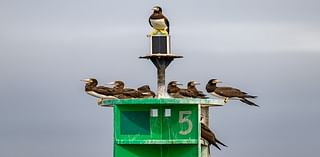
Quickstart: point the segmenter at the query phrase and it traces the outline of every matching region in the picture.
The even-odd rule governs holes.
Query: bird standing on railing
[[[125,85],[123,81],[118,80],[110,83],[107,84],[111,85],[115,85],[113,87],[115,94],[114,96],[120,99],[133,98],[142,98],[143,96],[144,95],[140,92],[134,89],[130,88],[125,88]]]
[[[207,92],[217,97],[222,98],[224,99],[225,103],[230,99],[237,99],[244,103],[245,103],[251,106],[255,106],[259,107],[259,105],[255,104],[255,103],[248,100],[247,98],[256,98],[257,96],[248,95],[247,93],[235,88],[229,87],[216,87],[217,83],[221,83],[221,81],[216,79],[213,79],[209,80],[206,86],[206,88]]]
[[[85,92],[90,95],[95,97],[99,98],[98,100],[98,104],[100,104],[101,103],[103,99],[116,99],[116,97],[112,96],[115,94],[113,88],[102,86],[96,86],[98,85],[98,81],[94,78],[91,78],[87,79],[80,80],[86,83],[85,84]]]
[[[149,86],[150,85],[144,85],[136,89],[138,90],[138,91],[142,93],[142,97],[145,98],[154,98],[155,97],[155,93],[152,91],[151,90]]]
[[[169,83],[167,87],[167,92],[171,97],[176,98],[192,98],[192,94],[189,90],[180,88],[179,89],[178,85],[183,85],[177,82],[179,81],[172,81],[170,82]]]
[[[192,94],[192,97],[195,98],[207,99],[208,97],[201,91],[197,90],[196,85],[199,85],[200,83],[194,81],[190,81],[189,83],[188,81],[187,88]]]

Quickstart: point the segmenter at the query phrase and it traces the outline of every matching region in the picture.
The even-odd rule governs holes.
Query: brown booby
[[[142,93],[143,96],[141,97],[146,98],[154,98],[155,97],[155,93],[152,91],[151,90],[149,86],[150,85],[144,85],[136,89],[138,90],[138,91]]]
[[[208,97],[201,91],[197,90],[196,85],[199,85],[200,83],[194,81],[190,81],[189,83],[188,81],[187,88],[192,94],[192,97],[195,98],[207,99]]]
[[[158,6],[156,6],[152,8],[153,12],[153,13],[149,18],[149,23],[151,26],[152,27],[156,30],[161,31],[159,32],[163,31],[166,31],[168,35],[169,33],[169,22],[167,18],[162,14],[162,8]]]
[[[202,122],[202,119],[201,122],[201,137],[207,141],[208,141],[209,144],[209,148],[211,143],[213,145],[220,150],[222,149],[217,145],[219,144],[226,147],[228,146],[226,145],[216,138],[216,137],[212,130],[210,130],[210,129],[207,125]],[[209,149],[210,151],[210,148]]]
[[[113,88],[115,92],[115,95],[114,96],[120,99],[133,98],[142,98],[143,96],[144,95],[140,92],[134,89],[130,88],[125,88],[125,85],[123,81],[118,80],[110,83],[108,84],[113,85],[114,85]]]
[[[98,81],[97,80],[93,78],[88,78],[90,79],[84,79],[80,81],[86,82],[85,83],[85,92],[90,95],[99,98],[98,101],[99,104],[102,100],[103,99],[116,99],[116,97],[112,95],[114,95],[115,94],[113,89],[109,87],[101,86],[96,86],[98,85]]]
[[[260,107],[256,104],[255,103],[248,100],[247,98],[256,98],[257,96],[248,95],[247,93],[235,88],[229,87],[217,87],[216,85],[217,83],[221,83],[221,81],[216,79],[212,79],[210,80],[209,80],[206,86],[206,88],[207,92],[217,97],[222,98],[224,99],[225,103],[230,99],[237,99],[244,103],[248,104],[248,105]]]
[[[182,89],[177,86],[179,85],[183,85],[177,82],[179,81],[172,81],[170,82],[169,83],[167,87],[167,92],[171,97],[176,98],[184,98],[188,97],[190,98],[192,97],[192,93],[188,90],[186,89]]]

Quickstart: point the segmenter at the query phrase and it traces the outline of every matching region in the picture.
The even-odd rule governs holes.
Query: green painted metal
[[[180,99],[163,98],[159,99],[130,99],[104,100],[102,106],[114,106],[114,157],[196,157],[201,157],[200,124],[200,104],[204,104],[214,106],[224,105],[213,99]]]
[[[122,139],[124,140],[119,139],[114,143],[119,144],[198,144],[198,140],[196,139],[178,139],[170,140],[166,139],[162,140],[161,139],[159,140],[154,139],[148,140],[141,140],[133,139],[135,140]]]
[[[145,144],[164,144],[181,143],[179,144],[187,143],[191,143],[196,144],[200,142],[198,142],[199,126],[199,105],[195,104],[189,104],[185,105],[177,104],[160,104],[156,105],[134,104],[127,105],[123,104],[114,106],[115,126],[115,142],[118,143]],[[130,117],[124,115],[123,113],[131,113],[135,114],[148,113],[148,117],[142,119],[138,115]],[[157,110],[158,114],[156,117],[149,116],[152,109]],[[166,118],[164,114],[166,109],[171,109],[171,116]],[[146,126],[150,126],[148,134],[145,130]],[[125,121],[125,124],[120,123]]]
[[[164,145],[158,144],[153,144],[143,145],[143,146],[135,144],[130,144],[132,145],[115,145],[114,150],[114,156],[121,157],[198,157],[199,155],[197,147],[197,145],[182,145],[162,144]]]

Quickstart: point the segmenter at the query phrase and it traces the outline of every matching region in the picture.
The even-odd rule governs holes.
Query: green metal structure
[[[114,106],[114,157],[201,157],[201,144],[200,140],[201,136],[200,119],[201,105],[214,106],[220,106],[225,104],[221,101],[210,99],[194,99],[158,98],[152,98],[148,99],[128,99],[104,100],[101,105],[104,106]]]

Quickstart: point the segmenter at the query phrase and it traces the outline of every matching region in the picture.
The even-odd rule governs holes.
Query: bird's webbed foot
[[[165,30],[160,30],[161,34],[166,35],[168,35],[168,32]]]
[[[153,35],[157,35],[159,31],[160,30],[154,29],[153,30],[150,34],[152,36]]]
[[[98,97],[97,102],[98,105],[102,104],[103,100],[103,98],[99,98]]]

